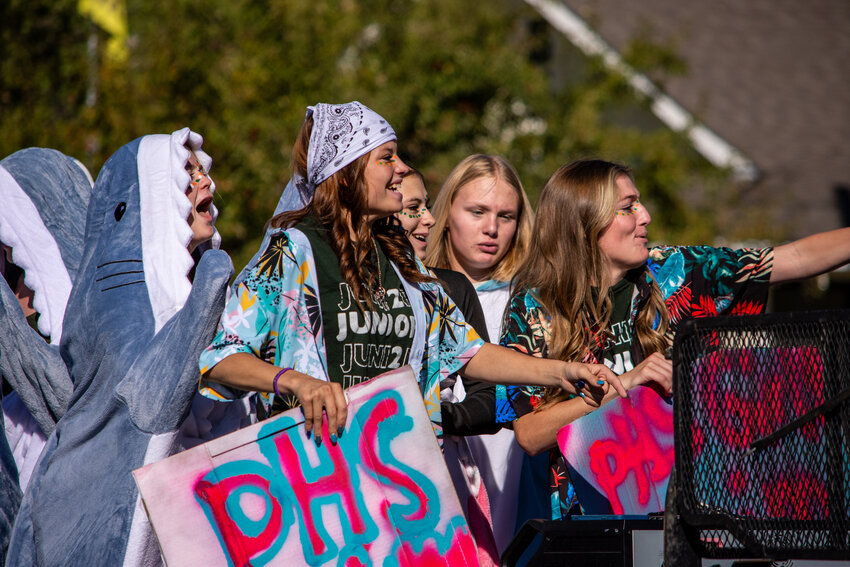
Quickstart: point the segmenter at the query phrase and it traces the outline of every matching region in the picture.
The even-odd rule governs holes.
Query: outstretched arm
[[[480,349],[461,370],[460,374],[465,377],[496,384],[537,385],[549,387],[559,387],[572,394],[582,396],[588,404],[596,406],[607,391],[609,383],[619,395],[626,397],[626,391],[616,376],[606,366],[539,358],[523,354],[508,348],[486,343]]]
[[[830,271],[850,262],[850,227],[816,234],[774,248],[774,262],[770,280],[770,284],[775,284],[807,278]]]

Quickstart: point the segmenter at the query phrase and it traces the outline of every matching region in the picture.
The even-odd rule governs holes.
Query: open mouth
[[[417,240],[423,243],[427,243],[427,235],[417,234],[412,234],[412,237]]]
[[[211,208],[213,201],[212,196],[208,196],[196,204],[195,209],[198,213],[203,214],[211,214]]]
[[[401,182],[397,182],[399,183],[394,183],[388,186],[388,190],[396,192],[399,192],[401,188]]]

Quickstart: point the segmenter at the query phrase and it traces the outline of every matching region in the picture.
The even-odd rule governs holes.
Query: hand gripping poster
[[[329,443],[327,430],[320,448],[305,435],[303,413],[297,408],[133,472],[168,567],[221,565],[240,566],[288,565],[381,566],[432,565],[437,566],[478,565],[475,544],[469,532],[425,408],[416,378],[407,366],[346,390],[349,406],[347,425],[337,444]]]

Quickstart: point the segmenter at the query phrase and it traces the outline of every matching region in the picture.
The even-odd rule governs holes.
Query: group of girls
[[[97,416],[84,428],[59,425],[65,436],[52,435],[24,503],[13,536],[10,565],[151,562],[151,535],[140,517],[136,493],[119,480],[104,487],[122,497],[110,498],[110,525],[90,519],[81,503],[100,495],[91,465],[67,457],[92,438],[109,434],[111,443],[137,430],[147,435],[120,474],[188,445],[178,434],[191,405],[192,430],[218,434],[226,430],[196,415],[190,382],[202,396],[228,406],[256,391],[259,419],[301,405],[307,437],[318,445],[337,442],[348,419],[344,389],[406,364],[416,373],[428,413],[466,511],[482,511],[486,526],[473,527],[482,564],[495,564],[523,518],[544,512],[523,509],[532,493],[548,493],[540,501],[554,519],[582,510],[568,482],[546,483],[545,475],[560,475],[564,464],[556,444],[557,430],[644,383],[667,395],[672,388],[672,366],[665,356],[678,323],[690,317],[762,311],[768,284],[813,276],[850,262],[850,228],[820,234],[775,248],[737,250],[703,247],[648,247],[650,218],[629,168],[600,160],[582,160],[559,168],[542,189],[535,217],[515,169],[501,157],[473,155],[459,164],[446,180],[431,211],[423,177],[399,158],[399,141],[388,122],[363,104],[311,105],[292,150],[292,174],[259,253],[240,274],[221,313],[218,256],[198,253],[215,234],[208,161],[197,138],[186,135],[162,154],[187,174],[138,179],[136,185],[166,183],[172,190],[184,250],[198,264],[169,250],[171,285],[155,286],[142,330],[126,321],[138,316],[127,309],[116,326],[154,338],[141,350],[161,349],[199,357],[200,379],[186,380],[183,368],[174,379],[173,413],[160,415],[163,396],[133,396],[138,391],[157,390],[157,375],[142,379],[146,365],[118,377],[100,398],[99,368],[134,364],[136,353],[71,338],[63,353],[76,389],[67,411],[79,425],[84,414]],[[200,298],[190,305],[200,315],[217,310],[222,314],[206,348],[155,342],[186,311],[193,277]],[[108,240],[104,226],[119,222],[126,211],[151,201],[132,195],[89,211],[86,239]],[[92,200],[101,199],[98,189],[124,182],[128,165],[107,163],[96,185]],[[76,279],[68,314],[92,309],[80,278]],[[86,252],[85,266],[128,261]],[[62,481],[86,485],[59,497]],[[87,269],[82,275],[100,282],[105,277]],[[150,254],[142,247],[140,262],[144,265]]]
[[[308,433],[318,442],[335,442],[347,418],[343,389],[405,363],[415,370],[436,434],[442,439],[445,425],[451,434],[494,430],[495,391],[481,383],[541,385],[581,394],[591,404],[607,391],[607,379],[619,384],[604,366],[528,357],[483,341],[459,308],[475,297],[463,276],[473,283],[485,283],[508,251],[515,247],[510,257],[517,264],[523,248],[514,244],[517,222],[530,217],[530,209],[514,170],[502,160],[492,159],[466,167],[458,177],[458,187],[471,181],[478,186],[463,206],[476,225],[459,235],[480,239],[457,254],[425,264],[442,269],[461,267],[461,276],[447,272],[431,272],[419,261],[432,221],[422,180],[400,158],[394,132],[381,117],[358,103],[312,106],[294,145],[292,168],[296,181],[288,186],[298,193],[297,210],[279,212],[270,223],[281,230],[272,233],[263,252],[238,286],[225,311],[214,342],[201,356],[202,392],[227,400],[249,390],[274,394],[269,410],[292,408],[294,398],[302,404]],[[515,479],[510,479],[509,496],[488,500],[487,488],[450,460],[449,467],[467,473],[466,479],[455,478],[464,507],[477,506],[488,520],[507,517],[515,503],[504,514],[495,503],[516,500]],[[490,527],[473,526],[481,553],[496,563],[499,551]],[[396,357],[357,366],[367,348],[401,353]],[[468,463],[475,460],[464,444],[452,439],[445,449]],[[379,320],[387,315],[396,322],[390,335],[357,321]],[[485,309],[485,330],[498,337],[501,314]],[[477,467],[477,472],[502,471],[494,486],[500,491],[511,466]],[[496,181],[500,200],[492,207],[478,202]],[[494,461],[504,462],[512,436],[508,430],[508,443],[499,444]],[[326,440],[322,433],[323,413],[330,433]],[[473,206],[489,210],[478,220]],[[511,517],[509,531],[502,540],[512,537],[515,521]],[[434,276],[446,277],[447,290]],[[458,222],[459,228],[471,224],[465,219]],[[526,234],[531,221],[524,220]]]
[[[666,356],[677,326],[686,317],[762,312],[769,284],[813,276],[850,262],[850,228],[824,233],[774,248],[744,250],[704,247],[648,247],[650,218],[628,167],[599,160],[581,160],[561,167],[541,192],[536,219],[514,168],[502,158],[476,155],[463,160],[448,176],[430,212],[422,177],[400,160],[395,135],[385,121],[360,104],[311,106],[293,151],[295,210],[280,212],[271,223],[277,230],[229,302],[213,343],[201,356],[202,390],[230,399],[245,391],[273,392],[284,408],[301,401],[308,431],[321,444],[324,414],[333,444],[346,417],[343,389],[395,366],[350,368],[359,337],[350,336],[356,311],[414,318],[412,336],[369,336],[363,340],[405,354],[397,361],[415,368],[438,436],[442,435],[448,462],[471,458],[484,484],[454,476],[459,493],[489,514],[494,541],[478,541],[482,562],[503,551],[524,517],[538,512],[557,519],[582,510],[568,482],[545,482],[546,472],[567,479],[556,439],[558,429],[639,385],[648,384],[664,395],[672,389],[672,364]],[[447,270],[458,272],[472,284],[484,314],[484,327],[470,328],[478,310],[468,306],[470,289]],[[583,363],[587,366],[545,367],[540,362]],[[518,501],[547,507],[519,510]],[[530,457],[549,451],[547,464]],[[494,436],[496,422],[510,426]],[[482,334],[507,350],[482,342]],[[457,434],[469,436],[458,449]]]

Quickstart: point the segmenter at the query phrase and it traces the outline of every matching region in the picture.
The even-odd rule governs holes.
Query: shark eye
[[[123,201],[117,205],[117,206],[114,211],[114,217],[116,221],[120,221],[124,214],[126,209],[126,205]]]

